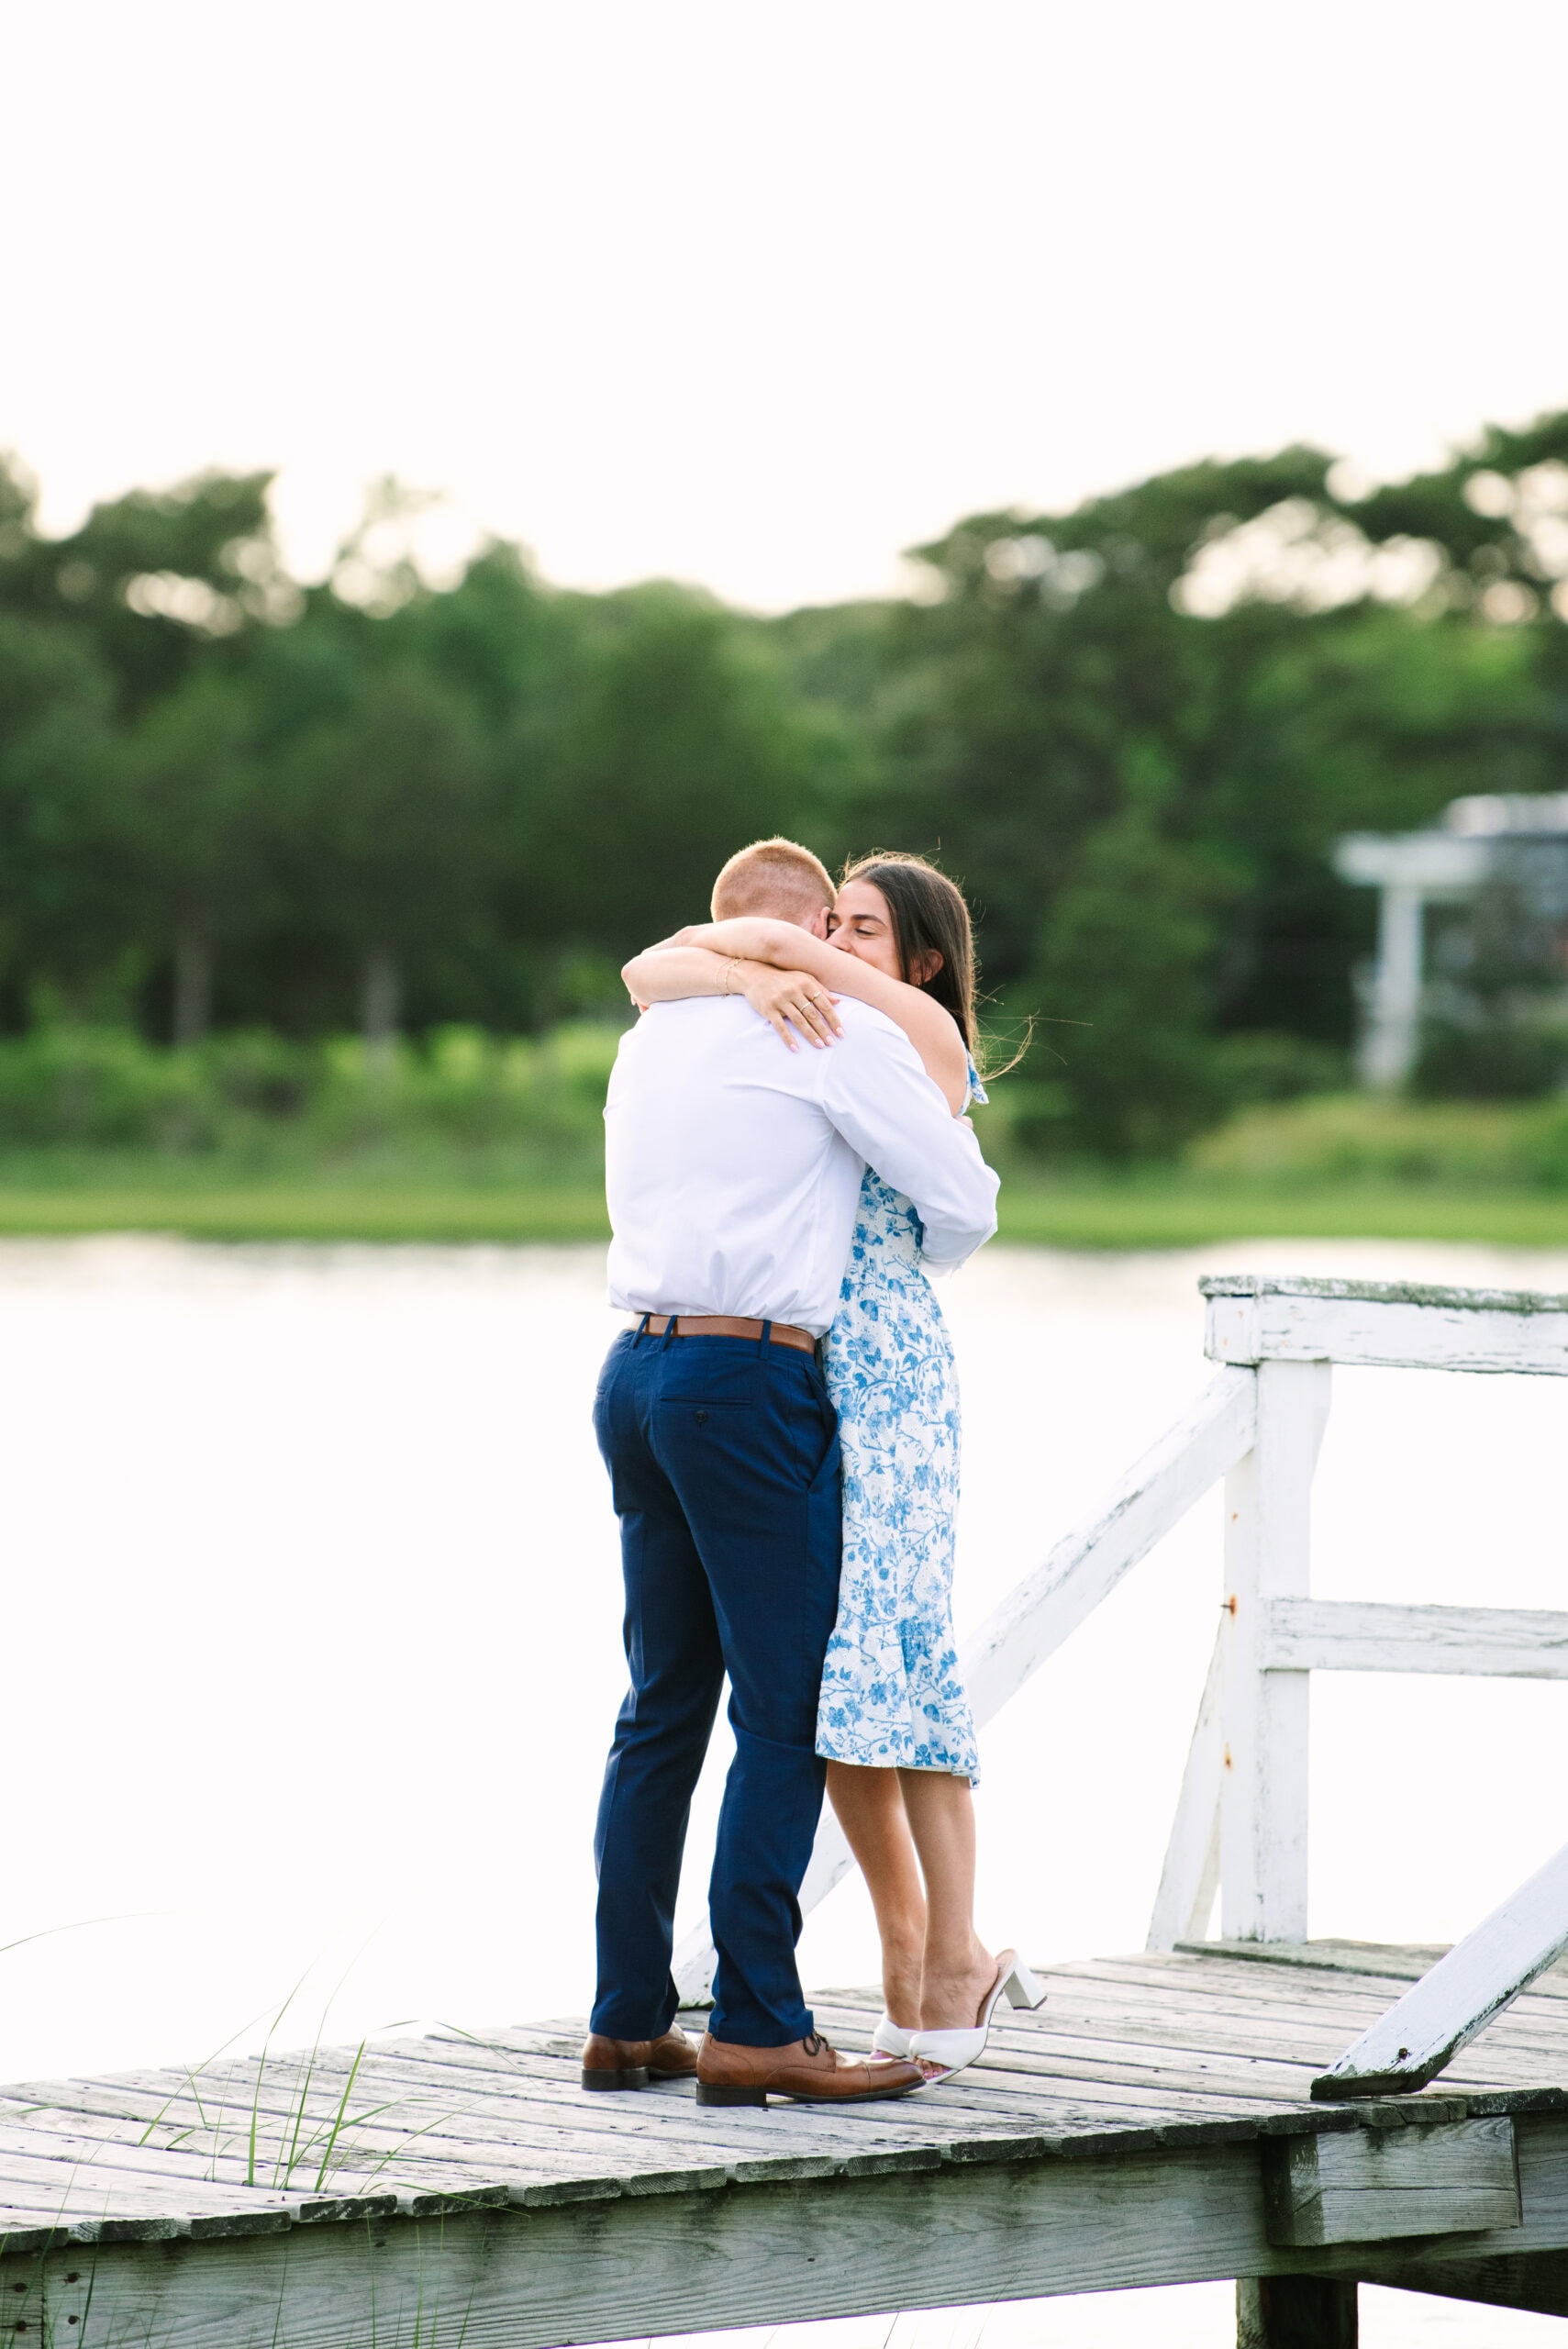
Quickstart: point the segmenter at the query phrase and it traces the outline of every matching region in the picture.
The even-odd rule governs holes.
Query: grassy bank
[[[1018,1181],[1003,1190],[1000,1236],[1015,1242],[1085,1249],[1148,1249],[1195,1246],[1240,1238],[1384,1238],[1568,1250],[1568,1198],[1480,1190],[1383,1184],[1325,1185],[1305,1187],[1218,1186],[1178,1170],[1165,1177],[1039,1186]]]
[[[254,1176],[121,1162],[101,1181],[78,1166],[71,1182],[8,1181],[0,1166],[0,1236],[61,1236],[108,1231],[164,1233],[220,1241],[517,1242],[595,1241],[607,1236],[602,1192],[593,1173],[552,1183],[380,1173],[373,1177]],[[1000,1235],[1012,1242],[1084,1249],[1173,1248],[1251,1237],[1384,1237],[1568,1249],[1568,1197],[1409,1184],[1222,1185],[1181,1169],[1167,1174],[1051,1182],[1019,1174],[1004,1183]]]
[[[107,1183],[43,1189],[0,1184],[0,1237],[66,1236],[111,1231],[157,1233],[218,1241],[513,1242],[595,1241],[608,1236],[602,1193],[587,1182],[563,1188],[500,1189],[423,1181],[339,1182],[275,1179],[267,1182],[211,1180],[200,1186],[162,1181],[155,1168],[141,1176],[125,1174]]]
[[[449,1030],[375,1063],[351,1038],[307,1047],[247,1035],[172,1054],[114,1031],[55,1030],[0,1044],[0,1235],[67,1235],[109,1230],[162,1232],[218,1241],[596,1241],[606,1235],[602,1187],[602,1102],[617,1031],[579,1024],[536,1041]],[[1005,1083],[979,1121],[984,1147],[1003,1173],[1002,1237],[1017,1242],[1078,1248],[1172,1248],[1252,1236],[1385,1237],[1568,1248],[1568,1103],[1417,1102],[1336,1094],[1259,1106],[1197,1141],[1179,1165],[1116,1170],[1052,1166],[1030,1153],[1016,1096]]]

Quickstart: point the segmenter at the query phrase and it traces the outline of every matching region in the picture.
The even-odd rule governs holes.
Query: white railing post
[[[1150,1952],[1170,1951],[1180,1942],[1200,1940],[1207,1934],[1219,1880],[1222,1769],[1221,1696],[1224,1664],[1223,1633],[1218,1635],[1207,1670],[1146,1943]]]
[[[1307,1845],[1308,1672],[1268,1669],[1263,1657],[1271,1600],[1309,1596],[1311,1484],[1330,1396],[1329,1363],[1264,1361],[1258,1368],[1257,1429],[1253,1450],[1231,1470],[1226,1480],[1225,1598],[1221,1628],[1223,1650],[1223,1799],[1221,1831],[1221,1932],[1226,1939],[1288,1942],[1307,1939]]]

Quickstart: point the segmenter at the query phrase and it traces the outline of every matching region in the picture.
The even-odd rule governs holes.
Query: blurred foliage
[[[538,1158],[556,1156],[592,1179],[597,1165],[606,1085],[621,1030],[609,1023],[568,1023],[543,1038],[497,1038],[482,1030],[449,1026],[382,1055],[353,1035],[295,1042],[266,1030],[231,1032],[195,1046],[159,1047],[127,1030],[56,1023],[0,1042],[0,1127],[8,1147],[113,1150],[318,1167],[390,1147],[439,1143],[448,1155],[523,1143]]]
[[[1218,1183],[1274,1186],[1284,1191],[1382,1183],[1444,1186],[1473,1193],[1494,1189],[1568,1192],[1568,1103],[1557,1099],[1528,1103],[1407,1100],[1346,1093],[1251,1108],[1188,1147],[1187,1170]]]
[[[14,1137],[51,1130],[72,1100],[87,1131],[167,1138],[282,1129],[234,1072],[269,1067],[304,1121],[429,1116],[454,1034],[542,1035],[568,1018],[618,1019],[620,962],[703,907],[717,865],[746,838],[784,829],[833,860],[883,844],[935,853],[972,896],[997,1040],[1034,1039],[1010,1086],[1018,1145],[1062,1161],[1166,1156],[1232,1109],[1340,1083],[1374,906],[1331,873],[1337,834],[1421,825],[1462,793],[1560,787],[1568,738],[1568,413],[1481,439],[1431,474],[1371,490],[1316,450],[1185,467],[1059,515],[975,515],[914,555],[922,589],[909,599],[753,618],[666,583],[597,596],[551,590],[516,547],[486,544],[452,582],[431,584],[397,535],[418,502],[384,484],[322,585],[289,580],[272,538],[266,477],[213,475],[102,504],[66,539],[45,537],[21,470],[0,466],[0,1033],[9,1036],[0,1119]],[[1563,1081],[1555,1030],[1518,1017],[1522,979],[1503,958],[1469,973],[1429,1035],[1420,1084],[1432,1092],[1524,1093]],[[522,1115],[495,1063],[473,1117]],[[352,1085],[334,1038],[356,1022],[373,1049]]]

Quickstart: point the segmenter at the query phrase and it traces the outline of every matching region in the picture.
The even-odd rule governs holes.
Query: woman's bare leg
[[[897,1771],[905,1810],[925,1882],[926,1915],[920,2021],[927,2030],[973,2027],[980,2003],[995,1975],[995,1960],[975,1935],[973,1916],[975,1865],[975,1832],[970,1780],[943,1771],[904,1769]]]
[[[897,1770],[828,1762],[828,1794],[871,1894],[882,1945],[884,2002],[891,2021],[906,2030],[918,2029],[922,2021],[922,1972],[927,1930],[926,1900]]]

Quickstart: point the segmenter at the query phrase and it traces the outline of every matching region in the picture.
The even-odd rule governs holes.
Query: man
[[[797,1892],[812,1847],[825,1780],[814,1737],[823,1659],[837,1611],[841,1553],[838,1437],[816,1353],[834,1313],[867,1164],[914,1201],[934,1264],[959,1264],[994,1231],[995,1180],[900,1030],[866,1004],[841,1001],[842,1037],[830,1049],[791,1053],[741,998],[707,997],[656,1006],[621,1043],[606,1109],[611,1302],[639,1318],[612,1345],[595,1399],[595,1426],[621,1523],[630,1689],[620,1712],[598,1812],[598,1990],[584,2059],[584,2085],[615,2087],[696,2072],[698,2102],[764,2104],[769,2092],[832,2102],[906,2093],[922,2082],[914,2063],[842,2057],[815,2033],[796,1975]],[[673,1909],[689,1808],[727,1670],[736,1748],[723,1802],[708,1898],[717,1960],[713,2016],[699,2054],[673,2025],[677,2000],[670,1968]],[[824,936],[833,886],[819,862],[795,844],[773,840],[732,857],[715,886],[713,914],[765,913]]]

